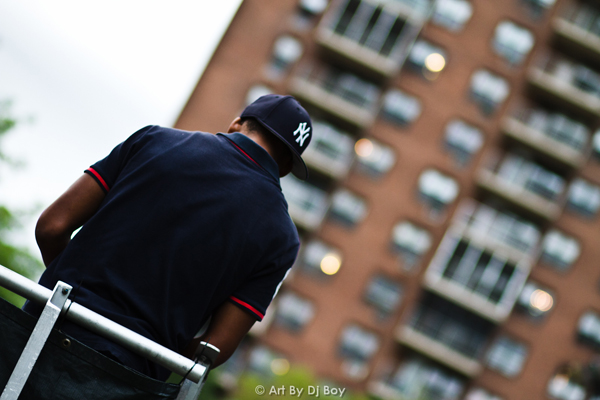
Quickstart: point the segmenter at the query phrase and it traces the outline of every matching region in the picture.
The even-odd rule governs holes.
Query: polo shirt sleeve
[[[262,269],[248,278],[234,293],[228,300],[252,315],[260,322],[264,317],[267,308],[277,293],[282,283],[294,262],[298,251],[297,245],[276,260],[268,267]]]
[[[94,164],[84,171],[86,173],[96,180],[98,184],[105,193],[108,193],[116,181],[121,171],[131,157],[137,150],[140,147],[140,143],[148,132],[154,128],[154,126],[146,126],[133,134],[127,139],[115,147],[108,156]]]

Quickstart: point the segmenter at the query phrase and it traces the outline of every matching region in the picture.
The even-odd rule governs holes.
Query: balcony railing
[[[295,95],[341,119],[363,128],[371,125],[374,121],[380,94],[380,90],[377,85],[364,80],[351,73],[345,72],[329,66],[313,64],[304,66],[296,77],[291,82],[290,90]]]
[[[313,230],[319,227],[327,211],[329,203],[329,198],[326,192],[306,182],[297,179],[292,176],[289,176],[281,180],[281,184],[282,190],[288,203],[288,211],[295,224],[307,230]]]
[[[309,167],[316,169],[329,176],[336,179],[341,179],[345,177],[350,167],[354,157],[354,140],[347,134],[340,131],[328,124],[317,121],[313,122],[313,136],[311,144],[303,154],[303,158]]]
[[[552,158],[562,164],[574,168],[580,168],[585,161],[586,151],[588,146],[590,135],[589,129],[583,124],[573,120],[562,114],[556,113],[549,113],[540,109],[520,109],[515,116],[507,117],[503,122],[503,130],[506,135]]]
[[[600,9],[589,4],[581,3],[577,2],[567,9],[565,13],[554,20],[553,24],[556,34],[560,37],[576,45],[584,48],[590,54],[594,55],[598,61],[600,58]]]
[[[452,224],[439,246],[425,274],[424,285],[437,294],[493,322],[502,322],[508,317],[538,253],[539,231],[534,226],[507,214],[499,212],[488,206],[469,200],[462,203]]]
[[[532,85],[545,92],[545,97],[548,96],[561,106],[567,106],[578,111],[593,115],[595,117],[600,116],[600,75],[596,72],[581,64],[576,63],[564,58],[552,55],[541,58],[539,62],[530,69],[528,76],[529,81]]]
[[[565,182],[563,178],[530,161],[518,155],[510,153],[501,158],[498,154],[493,154],[488,158],[486,166],[479,171],[477,179],[478,186],[518,206],[527,212],[538,216],[550,221],[556,220],[559,216],[564,202]]]
[[[332,5],[329,12],[324,16],[317,32],[317,40],[321,45],[330,50],[353,62],[357,62],[384,76],[391,76],[397,72],[406,58],[408,51],[428,13],[430,5],[428,0],[377,1],[371,0],[336,0]]]
[[[479,360],[487,343],[493,327],[491,323],[482,319],[455,305],[433,295],[426,295],[412,315],[409,323],[399,328],[397,332],[397,339],[402,343],[470,377],[478,375],[481,371],[482,367]]]

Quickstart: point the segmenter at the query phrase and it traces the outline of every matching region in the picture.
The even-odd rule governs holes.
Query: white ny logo
[[[310,127],[306,128],[307,122],[301,122],[298,127],[293,133],[294,136],[298,135],[296,142],[300,144],[301,148],[304,144],[305,139],[310,136]]]

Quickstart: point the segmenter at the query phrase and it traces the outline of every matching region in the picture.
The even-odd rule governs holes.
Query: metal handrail
[[[119,344],[135,353],[192,381],[197,383],[203,378],[207,371],[207,366],[195,362],[161,345],[106,318],[68,299],[62,310],[62,316],[67,311],[65,318],[87,329]],[[52,291],[5,267],[0,264],[0,286],[5,288],[35,303],[45,304],[52,295]],[[212,348],[218,352],[217,347],[207,344]]]

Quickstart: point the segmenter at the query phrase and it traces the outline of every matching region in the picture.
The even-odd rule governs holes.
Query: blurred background
[[[24,118],[7,136],[1,149],[7,156],[19,158],[21,149],[41,140],[44,146],[22,170],[41,162],[42,168],[33,184],[54,197],[36,200],[44,207],[69,184],[45,188],[50,175],[70,175],[69,183],[87,166],[140,126],[155,123],[191,130],[221,132],[246,105],[265,93],[290,93],[302,102],[314,120],[314,136],[305,157],[311,173],[306,183],[286,176],[281,183],[303,244],[292,273],[262,321],[255,327],[231,360],[211,374],[204,394],[208,398],[256,399],[255,385],[291,385],[347,388],[344,397],[413,400],[516,400],[523,399],[600,400],[600,364],[596,358],[600,343],[600,245],[600,132],[600,3],[592,0],[245,0],[211,12],[210,21],[222,18],[212,46],[199,30],[208,14],[189,8],[173,17],[171,8],[158,13],[166,19],[188,18],[193,30],[178,33],[164,49],[160,34],[151,41],[160,48],[138,42],[139,31],[170,31],[159,17],[147,15],[148,22],[130,32],[117,33],[118,41],[127,43],[112,63],[83,64],[94,41],[85,38],[68,60],[72,68],[66,79],[55,75],[36,61],[38,84],[25,77],[18,86],[42,86],[62,82],[54,93],[60,93],[82,107],[57,100],[39,104],[1,90],[0,96],[14,103],[4,120]],[[10,49],[31,55],[51,51],[20,40],[36,30],[0,12],[0,61]],[[138,4],[135,16],[121,15],[121,4],[108,2],[86,18],[96,35],[120,26],[106,16],[116,13],[125,25],[154,7],[152,2]],[[0,178],[3,203],[17,190],[25,196],[9,208],[30,207],[31,188],[21,188],[19,173],[4,164]],[[46,133],[43,140],[19,131],[19,125],[36,126],[45,109],[61,116],[65,133]],[[176,68],[204,51],[206,61],[196,62],[178,97],[153,96],[185,74]],[[95,81],[104,89],[116,86],[117,96],[97,107],[77,93]],[[105,72],[126,70],[119,60],[144,60],[129,76],[99,78]],[[167,61],[151,80],[137,80],[151,56],[151,64]],[[10,241],[20,237],[0,231],[1,237],[35,264],[37,256]],[[3,33],[5,20],[25,32],[17,35]],[[80,118],[86,125],[66,134],[66,128]],[[82,19],[81,10],[73,7],[69,19]],[[12,11],[16,6],[1,1],[2,8]],[[64,33],[75,41],[79,30]],[[94,149],[80,161],[80,151]],[[184,42],[176,54],[167,51]],[[39,42],[53,41],[47,34]]]

